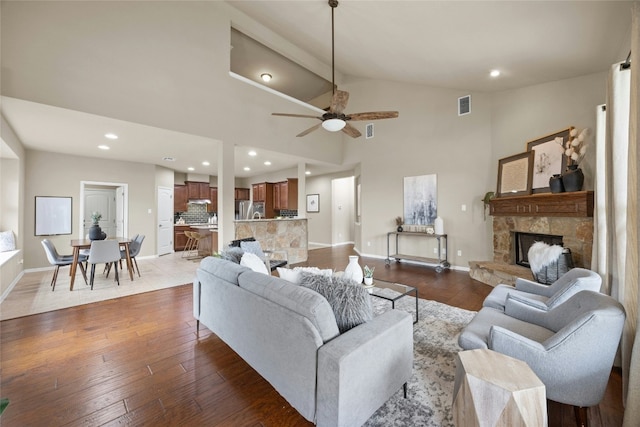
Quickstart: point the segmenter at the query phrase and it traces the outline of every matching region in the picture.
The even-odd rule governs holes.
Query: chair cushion
[[[369,294],[365,288],[349,280],[345,280],[341,278],[301,272],[301,280],[300,285],[311,289],[317,292],[326,298],[333,310],[340,333],[343,333],[354,327],[373,319],[373,312],[371,298]]]
[[[259,242],[255,241],[244,241],[240,242],[240,247],[246,252],[248,252],[256,255],[259,257],[264,259],[265,255],[263,251]]]

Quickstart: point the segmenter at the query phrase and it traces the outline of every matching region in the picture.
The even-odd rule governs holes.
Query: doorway
[[[79,238],[85,238],[92,223],[91,218],[91,213],[98,210],[102,215],[99,225],[108,236],[113,237],[128,237],[128,184],[103,182],[81,181],[79,217]]]

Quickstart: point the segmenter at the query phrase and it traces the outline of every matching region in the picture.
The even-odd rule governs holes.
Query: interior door
[[[84,235],[87,235],[92,224],[91,215],[94,212],[100,212],[102,217],[99,223],[102,230],[110,237],[116,236],[116,189],[85,189],[84,228]]]
[[[116,207],[116,236],[127,237],[126,231],[124,227],[124,207],[125,205],[124,200],[125,196],[124,191],[124,187],[118,187],[116,190],[116,197],[115,201]]]
[[[165,187],[158,187],[157,196],[158,204],[157,208],[158,216],[157,251],[158,255],[162,255],[171,253],[173,249],[173,189]]]

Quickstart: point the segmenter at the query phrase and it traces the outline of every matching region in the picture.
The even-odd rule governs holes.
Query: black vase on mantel
[[[89,229],[89,239],[92,240],[102,240],[106,239],[106,233],[102,231],[100,226],[97,224],[93,224]]]
[[[567,170],[562,176],[562,181],[565,191],[568,192],[581,191],[584,181],[584,175],[582,171],[577,164],[567,166]]]
[[[563,183],[563,179],[561,174],[554,174],[549,180],[549,185],[551,193],[560,193],[565,191],[565,189]]]

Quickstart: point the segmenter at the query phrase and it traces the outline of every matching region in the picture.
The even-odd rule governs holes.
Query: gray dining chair
[[[45,251],[48,260],[50,264],[55,266],[55,269],[51,283],[52,291],[54,291],[60,266],[70,266],[73,262],[73,255],[60,255],[57,251],[54,244],[47,239],[43,239],[41,242]],[[82,263],[86,261],[87,257],[82,255],[80,255],[78,262],[86,284],[87,284],[86,270]]]
[[[115,279],[120,286],[118,271],[116,263],[120,260],[120,250],[118,241],[114,240],[96,240],[91,243],[90,253],[88,259],[88,263],[91,264],[90,283],[91,289],[93,289],[95,273],[95,268],[96,264],[104,263],[110,266],[112,263],[115,271]]]
[[[129,252],[131,260],[140,278],[141,277],[139,269],[136,258],[140,251],[142,243],[146,236],[137,234],[131,239],[131,243],[129,245]],[[122,269],[122,260],[126,260],[126,250],[120,250],[121,257],[119,263],[121,271]],[[110,265],[106,267],[107,277],[110,271]]]

